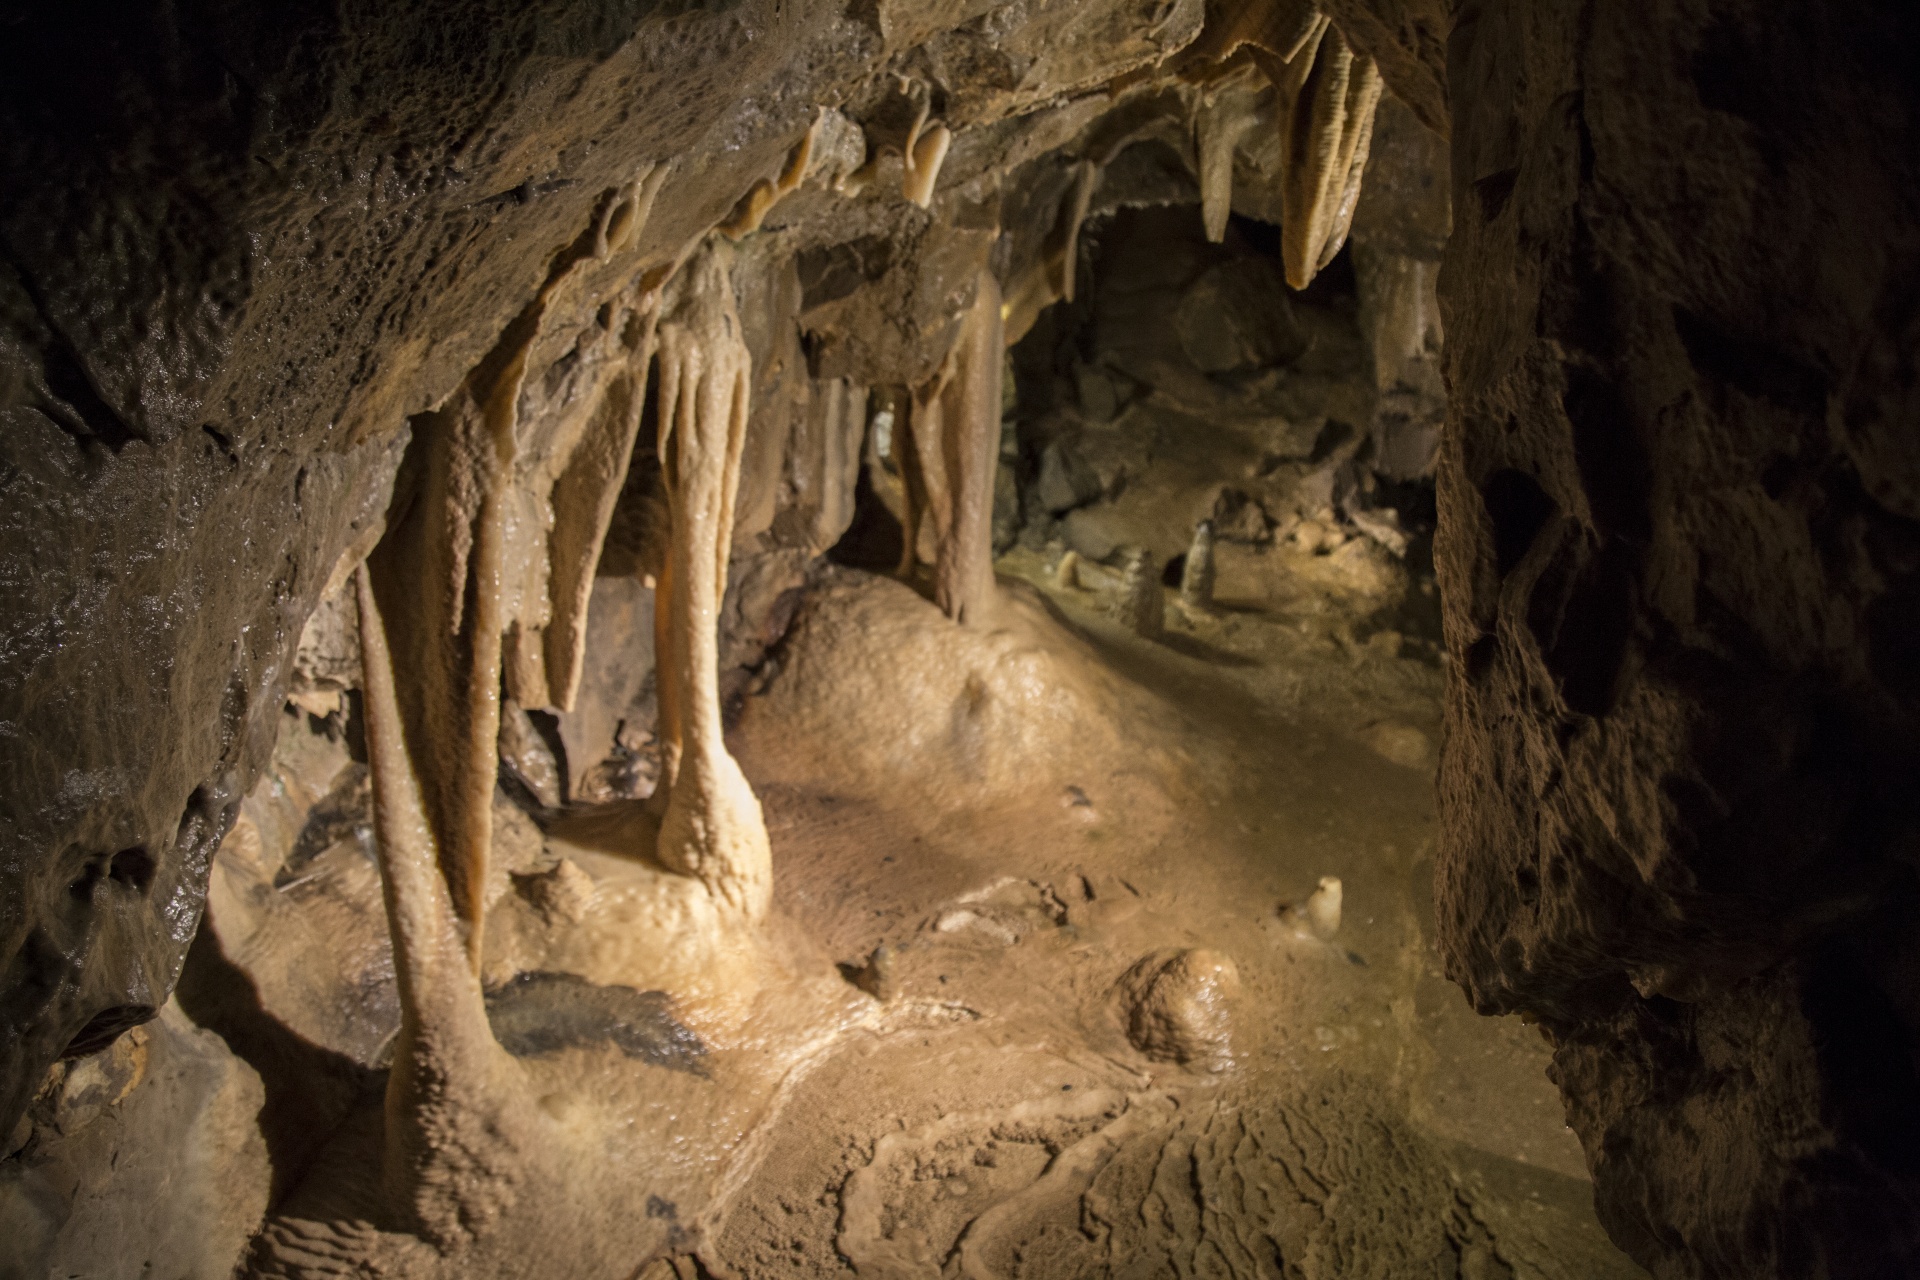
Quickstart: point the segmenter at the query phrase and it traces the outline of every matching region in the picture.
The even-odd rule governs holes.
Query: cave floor
[[[999,565],[1011,604],[998,623],[999,646],[890,644],[903,630],[949,625],[899,584],[844,572],[804,608],[779,670],[743,707],[734,745],[763,798],[774,843],[778,911],[887,1000],[799,1083],[764,1137],[758,1169],[718,1205],[700,1257],[714,1272],[750,1276],[1633,1276],[1641,1273],[1609,1244],[1594,1217],[1581,1155],[1545,1074],[1550,1051],[1527,1026],[1475,1016],[1441,974],[1431,945],[1432,767],[1440,673],[1391,639],[1357,642],[1337,611],[1276,597],[1270,582],[1300,575],[1284,551],[1228,550],[1217,609],[1189,616],[1170,601],[1165,635],[1142,640],[1107,618],[1107,592],[1059,587],[1038,554],[1016,550]],[[1138,958],[1179,950],[1229,957],[1240,989],[1227,1003],[1230,1049],[1185,1065],[1145,1057],[1126,1036],[1117,983]],[[1325,941],[1299,922],[1299,906],[1326,875],[1344,882],[1344,923]],[[920,721],[945,697],[955,702],[947,734],[888,739],[885,699]],[[1069,707],[1049,731],[992,732],[1050,689]],[[882,944],[893,954],[882,986],[867,961]]]

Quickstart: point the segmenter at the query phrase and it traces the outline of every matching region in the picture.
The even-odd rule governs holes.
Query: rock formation
[[[1452,418],[1441,458],[1438,561],[1452,666],[1440,788],[1446,827],[1438,884],[1448,967],[1483,1010],[1526,1010],[1556,1043],[1556,1074],[1594,1168],[1597,1203],[1613,1235],[1660,1276],[1900,1274],[1920,1259],[1920,1197],[1909,1153],[1918,1137],[1915,978],[1911,665],[1913,472],[1912,283],[1920,266],[1914,155],[1902,125],[1920,102],[1903,72],[1920,32],[1898,7],[1599,5],[1580,17],[1478,3],[1458,13],[1449,52],[1455,227],[1441,281]]]
[[[1920,891],[1916,863],[1920,272],[1917,20],[1896,0],[1535,5],[1518,0],[889,0],[725,5],[234,9],[189,2],[106,14],[27,3],[0,11],[0,532],[0,1220],[41,1273],[90,1233],[161,1271],[217,1270],[263,1218],[261,1273],[517,1274],[556,1239],[583,1239],[578,1274],[631,1275],[657,1251],[688,1251],[765,1154],[772,1116],[839,1032],[981,1019],[907,948],[846,952],[883,1006],[824,980],[779,923],[775,823],[726,739],[744,706],[828,745],[846,698],[874,719],[839,755],[848,792],[912,790],[949,818],[974,801],[1100,839],[1126,768],[1079,774],[1153,724],[1151,775],[1187,747],[1116,682],[1179,660],[1179,681],[1294,662],[1287,707],[1317,713],[1342,680],[1421,689],[1413,658],[1445,666],[1434,906],[1440,955],[1476,1010],[1538,1025],[1610,1235],[1656,1277],[1887,1276],[1920,1267]],[[1201,1149],[1168,1096],[1105,1082],[1096,1103],[1023,1108],[1065,1162],[959,1219],[943,1244],[978,1271],[1173,1149]],[[652,1093],[601,1067],[656,1032],[678,1121],[728,1135],[634,1214],[611,1187],[557,1198],[574,1165],[633,1155]],[[182,1133],[246,1195],[191,1182],[198,1233],[88,1221],[112,1197],[80,1188],[118,1160],[99,1115],[151,1149]],[[1233,963],[1159,940],[1125,986],[1141,1053],[1195,1063],[1225,1050],[1210,1012]],[[1009,925],[938,944],[1024,948],[1120,916],[1141,894],[1059,866],[1016,881]],[[1432,1152],[1394,1127],[1382,1141],[1419,1177],[1424,1265],[1516,1269]],[[1286,965],[1366,967],[1340,885],[1374,908],[1377,868],[1323,879]],[[900,1137],[848,1184],[847,1249],[906,1257],[881,1226],[920,1149]],[[1330,757],[1426,770],[1429,735],[1392,709],[1353,715]],[[590,990],[613,1031],[508,1052],[490,1025]],[[342,951],[292,980],[262,956],[335,927]],[[1186,611],[1164,632],[1161,562],[1184,551]],[[698,1093],[708,1036],[747,1083]],[[1059,540],[1046,602],[996,572],[1023,573]],[[1333,1259],[1340,1233],[1290,1225],[1270,1237]],[[885,866],[927,892],[951,868],[887,853]],[[1250,647],[1240,603],[1294,620]],[[1213,793],[1167,785],[1167,805],[1201,811]],[[1086,603],[1072,642],[1048,618]],[[893,839],[877,817],[844,843]]]

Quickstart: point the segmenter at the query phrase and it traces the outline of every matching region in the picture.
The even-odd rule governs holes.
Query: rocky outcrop
[[[1659,1277],[1887,1276],[1920,1268],[1920,903],[1914,626],[1920,607],[1915,355],[1920,299],[1920,165],[1911,141],[1920,28],[1906,5],[1589,4],[1576,11],[1492,0],[1462,7],[1449,51],[1455,228],[1442,281],[1453,420],[1441,460],[1439,560],[1451,656],[1439,892],[1446,963],[1480,1009],[1527,1011],[1556,1043],[1556,1071],[1611,1234]]]

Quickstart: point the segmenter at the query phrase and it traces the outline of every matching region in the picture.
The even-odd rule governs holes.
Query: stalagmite
[[[383,1179],[387,1202],[411,1217],[410,1226],[441,1246],[484,1233],[517,1198],[518,1157],[528,1125],[517,1104],[518,1066],[496,1044],[488,1024],[480,981],[468,960],[466,938],[439,864],[438,839],[404,727],[386,633],[369,574],[364,568],[356,577],[365,686],[365,727],[380,870],[402,1014],[386,1091]]]
[[[1159,636],[1164,628],[1164,590],[1151,552],[1143,548],[1133,551],[1126,562],[1119,599],[1116,606],[1119,620],[1140,636],[1151,638]]]
[[[1215,585],[1214,530],[1211,520],[1203,520],[1198,523],[1183,566],[1180,587],[1180,602],[1191,608],[1204,610],[1212,606]]]
[[[749,405],[749,356],[736,315],[725,247],[711,243],[680,277],[675,305],[660,324],[659,446],[672,527],[667,573],[658,588],[665,600],[658,653],[663,730],[670,735],[665,782],[670,789],[658,839],[658,856],[666,866],[698,878],[724,906],[751,920],[764,916],[771,898],[771,856],[760,804],[724,744],[719,695],[718,621],[731,549],[733,514]]]
[[[945,360],[932,378],[914,389],[907,431],[895,435],[907,498],[901,573],[910,575],[921,555],[922,531],[931,531],[935,602],[956,622],[979,624],[990,614],[995,591],[992,563],[992,503],[996,476],[1005,365],[1001,294],[992,273],[984,270],[977,277],[974,301]]]

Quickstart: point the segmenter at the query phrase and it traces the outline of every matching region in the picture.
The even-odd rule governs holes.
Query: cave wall
[[[1920,158],[1911,141],[1920,105],[1920,16],[1907,4],[1594,3],[1564,7],[1478,0],[1461,6],[1448,51],[1455,227],[1442,277],[1452,415],[1440,465],[1440,568],[1450,654],[1439,893],[1447,967],[1482,1010],[1528,1013],[1556,1045],[1555,1072],[1593,1169],[1601,1220],[1657,1276],[1910,1275],[1920,1264],[1920,884],[1915,624],[1920,618],[1920,381]]]

